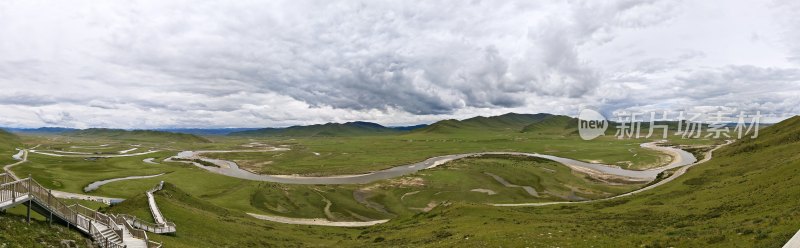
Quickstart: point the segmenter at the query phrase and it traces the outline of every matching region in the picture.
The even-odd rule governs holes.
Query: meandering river
[[[669,154],[673,159],[669,164],[657,168],[646,170],[627,170],[616,166],[585,162],[556,156],[534,153],[510,152],[485,152],[456,154],[433,157],[420,162],[395,167],[369,173],[353,175],[344,175],[317,177],[310,177],[291,175],[259,175],[240,168],[235,162],[225,160],[204,158],[200,155],[204,153],[217,152],[238,152],[236,151],[184,151],[173,157],[181,159],[199,159],[216,164],[220,167],[205,166],[195,163],[196,166],[212,172],[232,177],[250,180],[263,181],[288,184],[364,184],[411,174],[421,170],[433,168],[450,161],[467,157],[493,154],[506,155],[516,155],[542,158],[552,160],[563,164],[571,168],[584,171],[588,169],[596,173],[628,178],[634,181],[651,181],[662,171],[691,164],[697,161],[691,153],[675,148],[658,146],[654,143],[643,143],[642,147],[659,151]],[[175,162],[192,162],[171,160]]]
[[[141,179],[151,178],[160,176],[165,174],[166,173],[162,173],[160,174],[153,175],[139,176],[131,176],[127,177],[110,179],[92,182],[84,188],[84,192],[90,192],[97,189],[98,188],[103,185],[106,184],[113,182],[126,180]]]

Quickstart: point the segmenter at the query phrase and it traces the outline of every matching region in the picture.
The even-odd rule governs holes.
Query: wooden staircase
[[[148,199],[148,203],[151,213],[153,217],[156,222],[155,224],[140,220],[134,216],[127,215],[121,214],[127,223],[133,227],[153,233],[160,234],[172,233],[176,232],[176,227],[175,223],[167,221],[161,212],[156,203],[153,193],[162,189],[163,187],[163,180],[158,185],[151,189],[146,192]]]
[[[10,208],[21,204],[27,206],[27,217],[29,222],[31,210],[39,213],[48,218],[50,222],[60,222],[68,227],[73,227],[79,231],[90,236],[98,246],[106,248],[123,248],[130,247],[159,248],[163,244],[148,240],[147,235],[144,230],[134,228],[124,216],[108,215],[101,213],[78,204],[68,205],[53,196],[50,190],[42,186],[30,177],[22,179],[17,178],[13,175],[8,173],[0,173],[0,210]],[[172,229],[174,233],[174,222]]]

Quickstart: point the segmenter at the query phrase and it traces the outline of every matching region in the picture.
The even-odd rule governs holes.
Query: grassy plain
[[[585,142],[573,136],[526,134],[515,132],[492,132],[480,134],[412,134],[389,136],[311,138],[268,138],[212,137],[213,143],[176,143],[138,142],[134,144],[165,150],[154,154],[87,161],[83,158],[59,157],[31,154],[29,162],[13,168],[20,175],[30,174],[47,187],[70,192],[81,192],[83,187],[94,181],[125,176],[168,173],[161,177],[110,183],[89,194],[127,198],[123,204],[105,210],[135,214],[148,221],[144,191],[162,180],[169,183],[166,190],[158,193],[157,199],[168,220],[177,223],[179,231],[175,236],[153,235],[153,239],[163,241],[170,247],[311,246],[572,246],[604,246],[616,244],[656,247],[669,245],[690,246],[705,245],[725,247],[736,243],[769,246],[787,238],[791,225],[798,226],[797,208],[778,199],[797,199],[797,170],[797,155],[775,156],[762,160],[762,146],[736,149],[753,149],[750,154],[725,151],[731,156],[698,167],[682,178],[650,192],[617,200],[590,204],[524,208],[496,208],[484,204],[562,200],[569,197],[598,198],[631,190],[641,185],[610,186],[593,181],[549,161],[508,157],[469,158],[405,177],[364,185],[287,185],[243,180],[214,174],[193,166],[180,163],[147,164],[142,159],[155,157],[157,162],[182,150],[249,149],[242,145],[256,142],[274,145],[289,145],[293,150],[282,152],[217,154],[222,158],[234,160],[273,161],[262,171],[277,174],[304,174],[323,175],[361,173],[418,161],[437,155],[483,151],[508,151],[537,152],[590,161],[644,168],[664,161],[662,155],[639,147],[643,140],[619,140],[607,137]],[[367,228],[341,228],[286,225],[252,219],[245,212],[305,218],[325,218],[338,221],[394,218],[389,223]],[[132,143],[99,138],[50,137],[22,137],[28,148],[40,143],[49,149],[76,149],[68,147],[109,144],[118,150],[128,149]],[[530,186],[541,192],[552,192],[537,199],[520,188],[505,187],[486,172],[502,177],[512,184]],[[798,145],[770,148],[764,152],[787,154]],[[675,143],[695,144],[716,142],[711,140],[680,141]],[[778,178],[784,190],[764,183]],[[488,189],[498,194],[490,195],[472,189]],[[422,211],[432,203],[436,206],[428,212]],[[763,207],[760,200],[777,206]],[[753,168],[740,163],[754,163]]]
[[[259,166],[252,168],[264,174],[298,174],[316,176],[327,175],[358,174],[421,161],[431,157],[450,154],[493,151],[527,152],[548,154],[587,161],[599,162],[633,168],[646,168],[658,165],[663,159],[663,155],[640,147],[641,140],[622,140],[606,137],[591,141],[585,141],[573,136],[544,136],[511,132],[453,136],[412,134],[395,136],[376,136],[324,138],[265,139],[258,141],[266,143],[291,146],[291,151],[279,152],[255,153],[250,152],[206,154],[209,157],[235,161],[241,164],[254,164]],[[221,142],[236,142],[225,137]]]

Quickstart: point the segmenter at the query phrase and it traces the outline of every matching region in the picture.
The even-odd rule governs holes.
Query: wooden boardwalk
[[[10,171],[10,167],[27,161],[27,151],[22,150],[23,154],[19,162],[4,166],[0,174],[0,211],[20,205],[27,206],[27,220],[30,221],[30,212],[34,211],[46,217],[50,223],[57,222],[73,228],[89,236],[99,247],[124,248],[160,248],[163,244],[149,240],[146,232],[159,233],[172,233],[176,231],[175,224],[165,220],[155,204],[152,193],[162,188],[163,182],[147,193],[151,206],[151,212],[158,213],[160,224],[152,224],[141,221],[132,216],[101,213],[79,204],[67,205],[58,198],[56,192],[42,186],[29,176],[28,178],[19,178]]]

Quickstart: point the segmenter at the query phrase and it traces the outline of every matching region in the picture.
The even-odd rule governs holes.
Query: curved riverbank
[[[12,159],[19,161],[23,160],[22,158],[25,152],[24,150],[20,149],[18,149],[18,153],[17,153],[14,155],[12,155]]]
[[[93,182],[86,186],[83,190],[88,193],[95,190],[101,186],[110,183],[118,181],[128,180],[141,179],[153,178],[156,177],[166,174],[167,173],[162,173],[153,175],[137,176],[131,176],[127,177],[110,179]]]
[[[94,201],[103,203],[108,205],[124,201],[124,199],[118,198],[107,197],[87,195],[80,194],[53,190],[51,192],[56,198],[69,199],[76,199]],[[28,156],[28,150],[23,149],[22,152],[23,152],[22,159],[15,163],[10,164],[3,166],[3,171],[9,174],[12,178],[19,179],[16,175],[11,169],[13,167],[20,164],[27,162]],[[38,147],[38,145],[32,148]]]
[[[674,180],[687,172],[688,169],[696,165],[704,163],[711,160],[713,155],[713,152],[722,147],[732,143],[732,141],[729,141],[724,144],[718,146],[706,152],[703,159],[684,166],[679,169],[672,175],[667,178],[645,187],[637,190],[622,194],[606,198],[586,201],[564,202],[545,202],[523,203],[499,204],[487,204],[489,205],[501,207],[514,207],[537,206],[541,206],[563,204],[570,204],[587,203],[610,200],[628,196],[647,191]],[[680,166],[671,166],[672,163],[664,167],[670,167],[675,168]],[[684,150],[676,149],[682,151]]]
[[[474,156],[489,155],[516,155],[543,158],[558,162],[576,170],[600,177],[615,177],[634,182],[646,182],[654,180],[662,171],[694,163],[696,159],[691,153],[675,148],[658,146],[653,142],[642,144],[646,148],[660,151],[668,154],[673,158],[671,162],[664,166],[647,170],[629,170],[610,165],[589,163],[572,159],[536,153],[510,152],[483,152],[447,155],[434,157],[416,163],[398,166],[387,169],[364,174],[315,177],[309,177],[293,175],[261,175],[242,169],[234,162],[225,160],[204,158],[200,155],[204,153],[219,152],[239,152],[237,151],[185,151],[164,161],[191,163],[198,167],[215,173],[237,178],[250,180],[289,184],[364,184],[386,179],[398,177],[414,173],[418,171],[433,168],[453,160]],[[209,162],[214,163],[217,167],[203,165],[188,161],[176,161],[171,158],[184,159],[199,159]]]
[[[58,157],[74,157],[83,158],[87,157],[106,158],[125,157],[129,157],[149,154],[159,152],[159,150],[149,150],[145,152],[126,154],[125,153],[116,155],[104,154],[81,153],[79,152],[63,152],[55,153],[46,151],[30,150],[28,152],[42,155]],[[71,153],[69,154],[60,154],[62,153]]]

